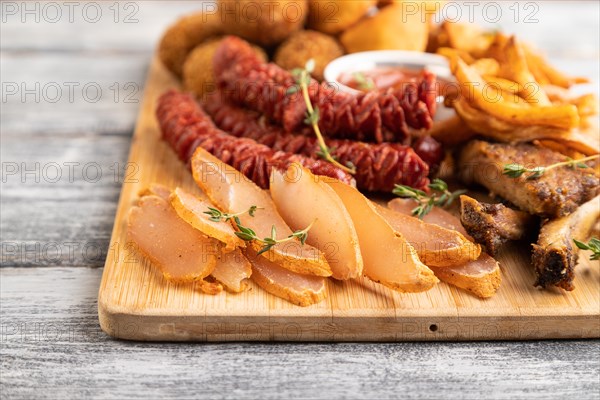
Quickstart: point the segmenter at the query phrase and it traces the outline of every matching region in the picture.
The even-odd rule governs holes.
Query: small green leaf
[[[438,178],[436,178],[428,185],[429,187],[430,188],[437,191],[444,192],[448,190],[448,186],[447,183],[442,180]]]
[[[257,255],[260,255],[270,250],[274,245],[275,244],[266,244],[258,253],[257,251]]]
[[[305,65],[305,69],[310,75],[313,71],[314,73],[315,65],[315,60],[311,58],[311,59],[308,60]]]
[[[320,117],[318,108],[315,108],[313,112],[309,114],[307,111],[306,117],[304,121],[305,124],[310,125],[314,125],[318,124]]]
[[[505,165],[503,170],[503,174],[508,176],[512,178],[517,178],[521,176],[526,172],[526,168],[522,165],[514,163],[513,164],[509,164]]]
[[[235,234],[236,236],[245,241],[251,241],[255,239],[255,235],[251,235],[243,231],[236,231]]]
[[[297,86],[290,86],[286,91],[286,95],[291,95],[297,93],[299,91],[299,87]]]
[[[537,179],[538,178],[542,176],[545,172],[546,168],[544,167],[536,167],[528,171],[532,173],[526,178],[529,180]]]

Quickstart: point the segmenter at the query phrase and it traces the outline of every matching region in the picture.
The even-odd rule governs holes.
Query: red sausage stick
[[[195,150],[200,146],[224,162],[234,167],[262,188],[268,188],[271,168],[286,169],[292,162],[298,162],[315,174],[332,177],[350,184],[354,181],[352,177],[344,171],[327,162],[295,154],[274,150],[251,139],[234,137],[218,129],[211,120],[204,112],[194,98],[186,94],[171,90],[161,96],[156,113],[163,137],[183,161],[189,162]]]
[[[409,127],[416,129],[430,129],[435,111],[435,100],[437,93],[435,75],[424,71],[421,83],[409,83],[398,89],[390,89],[386,91],[372,91],[356,95],[340,91],[331,85],[320,84],[312,80],[309,86],[310,101],[320,112],[319,125],[325,136],[380,143],[384,141],[405,143],[409,136]],[[294,132],[302,127],[306,112],[306,106],[300,92],[289,94],[288,89],[296,84],[291,73],[274,64],[265,64],[255,55],[248,43],[239,38],[230,36],[225,38],[215,53],[213,63],[217,85],[229,100],[266,115],[269,119],[282,125],[287,132]]]
[[[327,145],[331,148],[331,153],[342,164],[352,163],[356,168],[355,178],[358,188],[369,191],[391,191],[396,184],[406,185],[423,190],[427,190],[429,167],[415,152],[411,147],[396,143],[386,143],[376,144],[337,139],[327,139]],[[221,129],[234,136],[250,138],[275,150],[304,155],[316,158],[319,147],[315,136],[310,136],[310,131],[303,135],[298,135],[285,132],[281,127],[269,124],[260,118],[260,114],[218,100],[217,96],[204,104],[204,108],[211,116],[216,125]]]

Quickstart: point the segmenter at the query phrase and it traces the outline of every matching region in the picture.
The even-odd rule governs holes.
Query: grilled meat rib
[[[581,206],[573,213],[564,217],[546,222],[541,229],[537,244],[533,245],[532,261],[537,275],[536,286],[546,287],[552,285],[571,291],[574,287],[573,283],[574,269],[577,262],[579,250],[572,239],[584,241],[588,238],[590,232],[600,216],[600,196],[597,196]]]
[[[460,153],[458,164],[461,178],[466,184],[477,183],[514,204],[522,210],[534,214],[550,218],[558,218],[569,214],[576,210],[578,206],[589,200],[598,193],[600,183],[599,176],[592,167],[587,169],[563,167],[548,170],[541,177],[534,179],[527,179],[527,174],[517,178],[512,178],[503,174],[504,165],[517,163],[530,168],[538,166],[546,166],[567,160],[565,156],[551,150],[527,144],[494,144],[483,141],[475,140],[467,144]]]
[[[509,208],[500,203],[496,204],[483,203],[463,194],[460,198],[461,223],[468,233],[473,237],[476,242],[485,246],[488,253],[493,256],[497,253],[501,246],[506,242],[510,240],[519,240],[525,237],[527,233],[538,226],[536,219],[531,215],[527,213]]]

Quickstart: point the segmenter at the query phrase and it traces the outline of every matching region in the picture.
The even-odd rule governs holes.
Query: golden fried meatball
[[[190,51],[200,43],[211,37],[221,34],[222,29],[218,15],[214,14],[195,13],[184,17],[179,20],[167,30],[163,36],[159,45],[159,57],[165,66],[172,72],[178,76],[182,75],[182,68],[186,58]]]
[[[309,0],[309,15],[308,24],[309,28],[332,35],[336,35],[345,30],[357,22],[366,15],[369,10],[376,5],[377,0]]]
[[[314,59],[315,63],[315,68],[312,74],[315,79],[319,80],[323,80],[323,72],[326,65],[334,59],[342,56],[344,52],[340,44],[334,37],[319,32],[308,30],[296,32],[283,43],[278,48],[274,58],[275,63],[285,69],[290,70],[296,68],[303,68],[309,59]]]
[[[239,36],[244,39],[263,46],[270,46],[279,44],[295,32],[303,28],[308,12],[307,0],[219,0],[218,7],[224,33]]]
[[[200,99],[212,93],[216,88],[213,67],[213,58],[216,51],[221,42],[222,38],[216,38],[203,43],[194,48],[188,56],[183,66],[183,83],[184,89],[193,93]],[[267,61],[267,56],[263,49],[257,46],[253,46],[254,51],[262,60]]]

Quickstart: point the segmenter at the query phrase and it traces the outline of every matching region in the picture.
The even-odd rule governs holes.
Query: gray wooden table
[[[147,69],[158,36],[176,16],[199,7],[197,2],[103,2],[75,4],[3,1],[2,8],[0,71],[2,84],[1,119],[1,239],[2,253],[0,319],[0,391],[2,398],[145,398],[168,397],[249,398],[549,398],[600,398],[600,345],[598,341],[368,344],[292,344],[270,343],[204,344],[134,343],[113,340],[100,330],[97,317],[97,294],[129,146]],[[591,88],[598,92],[599,11],[597,3],[539,3],[534,23],[522,21],[533,9],[521,4],[519,19],[505,5],[501,21],[494,24],[534,41],[549,53],[561,67],[573,72],[582,71],[597,79]],[[475,9],[479,21],[483,14]]]

